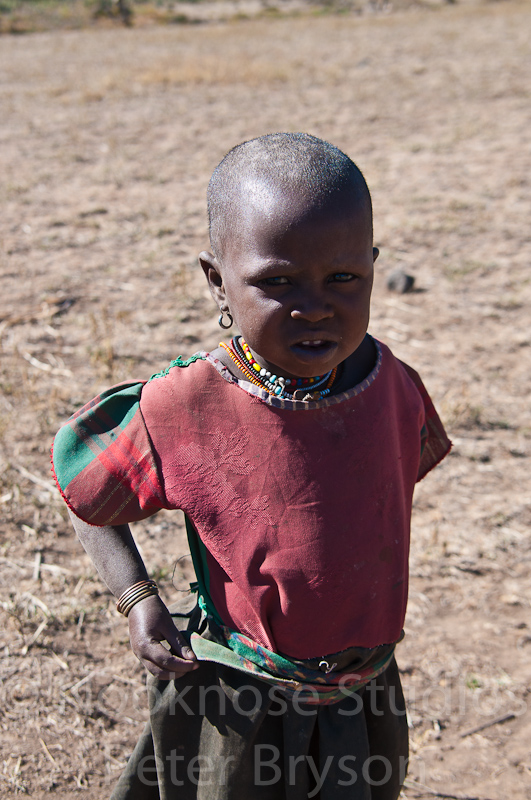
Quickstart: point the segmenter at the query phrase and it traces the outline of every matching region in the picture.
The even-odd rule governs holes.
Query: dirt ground
[[[355,17],[326,15],[205,25],[55,32],[0,39],[0,355],[0,678],[0,795],[105,800],[146,718],[142,670],[128,649],[126,624],[71,531],[49,475],[49,444],[56,427],[77,407],[110,383],[131,377],[148,377],[175,357],[219,342],[215,309],[197,268],[196,254],[207,245],[205,190],[210,173],[226,150],[246,138],[275,130],[304,130],[330,140],[348,152],[364,171],[374,196],[376,244],[381,248],[370,331],[421,372],[455,443],[451,456],[418,487],[414,508],[410,599],[405,640],[397,652],[409,705],[412,758],[404,798],[531,799],[531,577],[531,485],[530,174],[531,7],[526,3],[501,2]],[[191,572],[181,521],[164,512],[135,528],[142,552],[168,603],[186,588]],[[415,276],[415,291],[400,296],[386,290],[385,277],[398,266]]]

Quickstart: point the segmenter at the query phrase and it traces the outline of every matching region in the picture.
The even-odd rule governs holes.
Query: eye
[[[287,276],[271,276],[273,277],[266,278],[261,281],[262,284],[268,286],[277,286],[284,285],[289,283]]]
[[[348,282],[354,280],[355,276],[351,273],[343,272],[339,272],[331,275],[330,281],[335,282]]]

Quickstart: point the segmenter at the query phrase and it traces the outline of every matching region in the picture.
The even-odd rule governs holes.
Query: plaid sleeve
[[[72,416],[56,435],[52,452],[52,469],[59,489],[68,506],[84,521],[97,526],[124,524],[148,517],[167,504],[159,476],[149,435],[139,405],[143,383],[125,383],[112,388],[95,398]]]
[[[421,457],[417,480],[419,481],[448,454],[451,448],[451,443],[431,399],[418,373],[406,363],[401,362],[407,373],[414,382],[423,402],[425,411],[425,423],[421,435]]]

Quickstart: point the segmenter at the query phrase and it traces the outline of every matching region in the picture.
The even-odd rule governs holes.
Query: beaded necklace
[[[322,376],[318,376],[311,378],[286,378],[273,374],[260,365],[253,357],[249,347],[242,336],[238,341],[235,337],[231,341],[231,346],[221,341],[220,346],[225,350],[233,361],[250,382],[265,389],[272,395],[297,400],[317,400],[329,394],[337,374],[337,367]]]
[[[304,388],[315,390],[327,382],[331,374],[331,370],[323,376],[318,376],[311,378],[295,378],[291,379],[278,376],[262,367],[254,358],[248,345],[241,336],[239,340],[233,339],[232,345],[240,361],[244,363],[247,361],[247,366],[254,370],[261,379],[265,387],[274,394],[279,395],[286,389],[290,393],[296,390]]]

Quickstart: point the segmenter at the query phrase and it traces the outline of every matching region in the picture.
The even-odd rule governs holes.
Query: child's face
[[[373,249],[369,216],[351,200],[336,200],[322,210],[307,210],[293,199],[267,200],[268,208],[247,207],[238,223],[238,237],[225,245],[221,266],[212,254],[202,253],[200,259],[217,306],[227,306],[258,362],[271,371],[285,376],[310,377],[326,373],[353,353],[364,339],[368,327],[374,261],[379,252]]]

